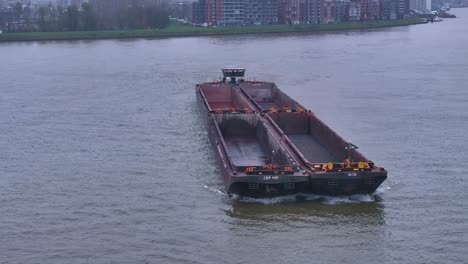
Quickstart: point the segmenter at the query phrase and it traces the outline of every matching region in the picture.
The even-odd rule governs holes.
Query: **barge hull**
[[[274,83],[237,81],[233,78],[227,79],[225,74],[223,81],[199,84],[196,87],[197,99],[208,134],[221,170],[227,192],[247,196],[258,197],[300,193],[311,193],[329,195],[372,194],[387,177],[387,172],[384,168],[376,166],[327,126],[311,112],[280,90]],[[239,69],[234,69],[236,78],[240,76]]]

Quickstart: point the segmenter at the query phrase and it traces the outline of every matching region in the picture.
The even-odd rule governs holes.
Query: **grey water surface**
[[[459,17],[438,23],[384,29],[314,34],[260,35],[155,39],[0,43],[0,263],[300,263],[468,263],[468,197],[467,193],[468,145],[468,9],[451,9]],[[365,155],[389,171],[389,178],[374,196],[331,197],[309,196],[306,201],[295,201],[294,197],[267,199],[252,199],[225,196],[220,175],[196,106],[194,84],[218,78],[223,66],[245,66],[250,79],[274,81],[286,92],[314,112],[341,135],[358,146]]]

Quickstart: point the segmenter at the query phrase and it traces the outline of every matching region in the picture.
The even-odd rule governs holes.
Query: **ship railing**
[[[250,113],[255,113],[257,112],[249,109],[227,108],[217,108],[209,111],[209,113],[214,114],[225,114],[230,113],[234,114],[239,113],[249,114]]]
[[[307,164],[310,168],[316,170],[314,171],[335,172],[349,172],[368,171],[372,171],[375,167],[374,163],[372,162],[361,161],[357,162],[350,162],[347,160],[341,163],[332,162],[322,163],[315,163],[307,162]]]
[[[299,108],[291,108],[287,106],[285,106],[281,108],[270,108],[266,110],[262,110],[263,113],[294,113],[298,112],[299,113],[310,112],[312,111],[308,110],[298,107]]]
[[[243,171],[248,175],[289,175],[294,174],[296,170],[295,170],[293,166],[287,165],[281,165],[281,166],[269,164],[270,165],[260,166],[248,166],[236,167],[240,170],[238,171]]]

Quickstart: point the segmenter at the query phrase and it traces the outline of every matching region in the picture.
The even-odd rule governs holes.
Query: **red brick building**
[[[210,25],[218,25],[218,24],[222,19],[221,14],[222,0],[206,0],[205,5],[205,22]]]

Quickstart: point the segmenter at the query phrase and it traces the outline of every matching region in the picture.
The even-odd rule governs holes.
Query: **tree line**
[[[73,5],[65,7],[58,5],[49,4],[44,6],[36,7],[29,5],[24,6],[20,3],[13,4],[10,13],[3,15],[6,21],[2,21],[6,31],[40,31],[44,32],[63,31],[89,31],[100,30],[133,29],[164,28],[170,24],[169,18],[170,12],[168,5],[163,2],[157,2],[131,1],[131,2],[119,0],[96,0],[91,3],[85,2],[79,7]]]

